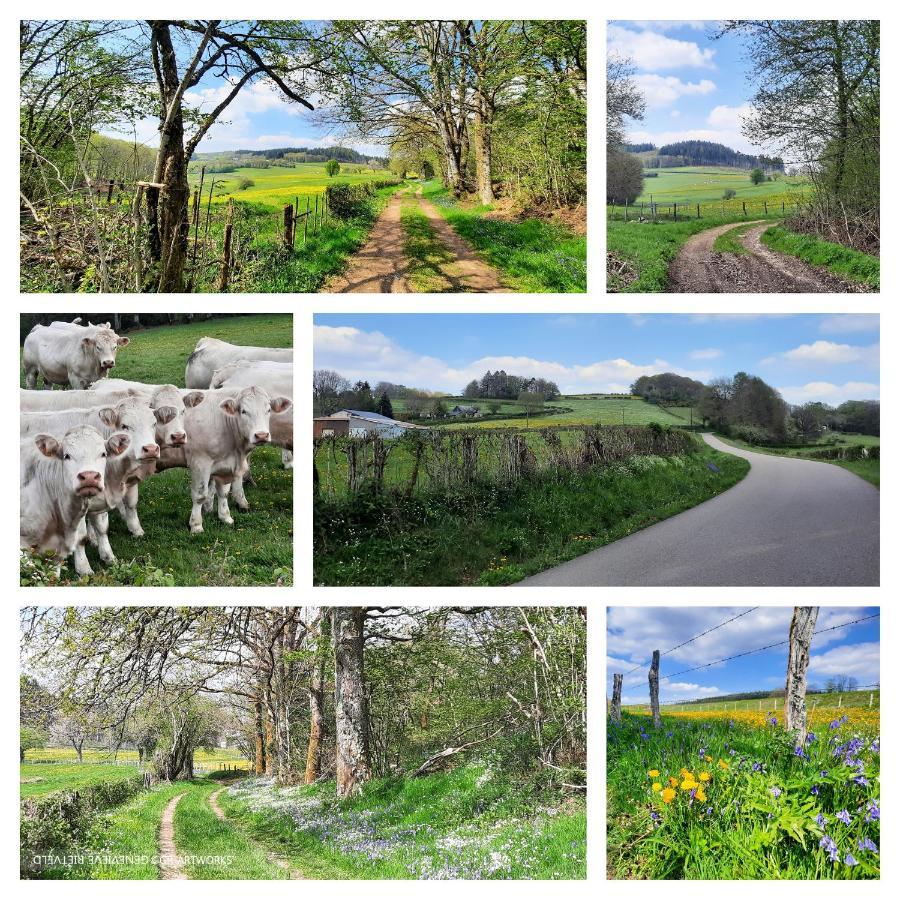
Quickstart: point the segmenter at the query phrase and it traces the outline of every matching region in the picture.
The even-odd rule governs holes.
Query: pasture
[[[145,533],[141,539],[131,536],[117,512],[110,513],[110,540],[119,562],[110,567],[101,564],[92,546],[87,551],[95,575],[78,579],[69,561],[57,579],[54,565],[34,557],[24,559],[21,574],[22,585],[71,584],[109,585],[124,584],[164,586],[282,585],[292,583],[293,475],[282,467],[280,449],[262,446],[251,455],[251,470],[255,484],[246,486],[251,510],[243,514],[232,504],[234,526],[223,525],[215,515],[205,516],[203,534],[191,534],[187,526],[191,507],[189,474],[186,469],[171,469],[154,475],[141,484],[138,510]],[[185,364],[199,337],[210,336],[238,344],[280,347],[293,346],[292,315],[259,314],[140,329],[126,332],[131,344],[121,350],[112,376],[150,383],[170,383],[183,387]]]
[[[683,204],[711,204],[722,200],[724,192],[728,190],[736,191],[734,201],[754,202],[754,207],[763,201],[780,206],[783,199],[789,206],[808,193],[810,187],[808,181],[800,176],[778,175],[776,180],[754,185],[747,170],[713,166],[709,167],[690,166],[649,170],[659,174],[644,179],[643,191],[636,201],[636,205],[654,203],[665,205],[674,203]]]

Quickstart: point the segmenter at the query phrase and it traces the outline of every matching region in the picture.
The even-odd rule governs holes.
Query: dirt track
[[[172,798],[166,806],[161,819],[159,835],[159,851],[161,875],[162,880],[186,879],[188,875],[184,872],[174,839],[174,819],[175,811],[179,802],[186,794],[182,793]]]
[[[391,199],[377,221],[366,243],[352,259],[344,273],[329,280],[321,290],[325,292],[344,293],[348,292],[371,293],[406,293],[414,291],[409,282],[409,261],[405,253],[406,234],[401,221],[401,209],[404,194],[397,193]],[[508,292],[495,270],[479,258],[471,246],[452,229],[433,204],[417,194],[414,199],[434,231],[436,237],[453,257],[452,261],[439,264],[443,285],[437,289],[452,292]]]
[[[823,270],[809,265],[796,258],[778,253],[765,246],[760,239],[763,232],[772,225],[772,221],[759,221],[748,223],[736,223],[710,228],[690,238],[685,244],[669,269],[670,293],[852,293],[869,291],[865,285],[844,280]],[[748,224],[752,225],[738,239],[746,250],[745,254],[721,253],[713,250],[714,243],[720,235]]]

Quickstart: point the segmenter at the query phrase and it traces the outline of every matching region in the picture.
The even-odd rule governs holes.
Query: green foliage
[[[750,173],[749,179],[753,185],[758,185],[763,183],[766,179],[765,174],[762,169],[758,168],[754,168]]]
[[[865,724],[855,725],[852,711],[847,725],[844,718],[814,729],[815,737],[796,754],[793,739],[777,725],[754,726],[725,717],[688,721],[677,716],[664,717],[662,729],[655,731],[648,717],[623,714],[622,725],[609,724],[607,743],[608,862],[612,877],[658,879],[783,879],[878,878],[880,866],[877,851],[859,843],[868,840],[877,848],[879,841],[878,785],[879,759],[877,732]],[[699,792],[681,788],[684,768],[702,788],[707,800],[696,799]],[[652,785],[669,786],[669,777],[675,778],[674,797],[668,802]],[[837,845],[832,862],[827,838]],[[849,824],[836,817],[842,810]]]
[[[643,169],[640,159],[632,154],[609,148],[607,152],[607,165],[606,192],[607,202],[620,205],[631,204],[642,194],[644,180]]]
[[[340,170],[340,163],[335,159],[329,159],[325,165],[326,174],[331,178],[339,174]]]
[[[783,226],[775,226],[766,230],[761,237],[762,242],[776,251],[794,256],[812,265],[822,266],[834,274],[869,285],[876,291],[880,290],[880,258],[843,245],[823,240],[812,235],[795,233]]]

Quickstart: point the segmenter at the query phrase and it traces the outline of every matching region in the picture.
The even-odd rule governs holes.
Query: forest
[[[574,237],[562,221],[583,222],[586,193],[586,30],[584,21],[276,21],[150,20],[146,21],[23,21],[20,30],[20,208],[24,285],[28,290],[151,291],[215,290],[203,268],[236,251],[225,235],[227,224],[248,221],[240,246],[245,258],[226,261],[232,269],[266,265],[285,271],[280,290],[316,289],[359,248],[388,197],[410,173],[425,181],[435,177],[452,203],[470,199],[479,216],[495,203],[503,204],[507,228],[494,224],[524,254],[537,253],[553,234],[560,244]],[[204,143],[214,126],[225,123],[238,97],[260,89],[299,112],[311,126],[346,143],[384,147],[367,179],[372,190],[357,192],[352,205],[326,201],[332,216],[309,244],[298,247],[273,228],[274,219],[304,190],[285,184],[270,206],[243,202],[239,192],[214,194],[214,182],[203,183]],[[259,164],[306,166],[311,155],[301,149],[291,161],[289,151],[261,152]],[[198,91],[227,84],[217,105],[197,104]],[[155,123],[159,146],[149,147],[135,135]],[[465,234],[494,264],[504,256]],[[275,289],[250,278],[246,288]],[[324,178],[314,189],[323,193],[331,181]],[[385,171],[381,157],[390,158],[393,175]],[[209,161],[211,175],[222,160]],[[292,215],[302,220],[299,202]]]
[[[543,871],[562,866],[557,877],[583,877],[586,750],[585,610],[572,607],[453,607],[415,608],[383,607],[217,607],[29,608],[22,611],[22,758],[37,748],[67,745],[80,734],[82,745],[104,751],[107,763],[135,749],[143,788],[132,804],[152,802],[146,795],[179,781],[191,797],[196,755],[203,749],[232,748],[247,762],[224,776],[229,825],[255,843],[280,833],[277,849],[303,870],[312,865],[310,848],[333,859],[332,877],[385,877],[387,860],[405,870],[391,877],[467,877],[530,877],[528,867]],[[100,810],[84,819],[53,794],[23,809],[23,852],[87,849],[101,826]],[[386,851],[375,856],[348,845],[362,804],[368,804],[371,839]],[[419,796],[416,826],[399,832],[392,816],[404,796]],[[451,855],[459,875],[423,874],[425,864],[446,865],[437,838],[459,849]],[[284,822],[283,812],[295,801],[315,814]],[[319,826],[326,802],[336,833],[324,833]],[[110,801],[102,815],[119,815]]]

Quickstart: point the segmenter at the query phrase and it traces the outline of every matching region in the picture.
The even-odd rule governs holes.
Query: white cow
[[[190,470],[192,507],[189,525],[193,533],[203,532],[202,513],[211,511],[213,499],[212,488],[218,501],[218,518],[225,524],[234,524],[228,505],[229,485],[239,484],[248,468],[248,458],[253,449],[270,443],[270,417],[291,409],[292,401],[285,397],[271,397],[263,388],[247,387],[235,393],[227,391],[207,391],[204,402],[187,410],[185,420],[188,439],[183,449],[164,451],[159,464],[161,468],[185,466]]]
[[[185,384],[187,388],[203,389],[209,388],[213,375],[217,369],[240,360],[257,361],[264,360],[276,362],[293,362],[293,350],[289,348],[272,348],[236,345],[210,337],[203,337],[197,343],[187,362],[185,373]]]
[[[51,553],[61,562],[81,546],[86,538],[85,515],[91,500],[104,492],[104,473],[108,459],[121,455],[130,445],[129,435],[118,432],[105,439],[98,430],[89,426],[80,425],[68,430],[60,439],[43,433],[20,441],[20,546],[43,553]],[[75,568],[79,575],[92,574],[82,554],[76,555]]]
[[[118,508],[133,536],[140,537],[144,533],[137,515],[136,500],[133,507],[128,506],[126,498],[131,490],[136,491],[138,484],[154,472],[160,449],[156,441],[157,419],[144,399],[130,398],[111,406],[59,411],[22,413],[20,426],[22,436],[86,425],[97,428],[105,437],[114,432],[122,432],[130,438],[128,451],[106,460],[102,493],[91,499],[87,512],[87,535],[97,548],[102,562],[113,563],[116,558],[108,539],[108,514],[111,509]],[[91,569],[81,544],[75,551],[76,571],[86,572]]]
[[[86,389],[91,383],[107,376],[110,370],[115,366],[117,350],[129,344],[129,338],[119,336],[110,328],[103,325],[84,326],[74,323],[54,322],[49,326],[35,325],[25,340],[23,351],[23,362],[26,378],[26,386],[30,389],[36,388],[38,376],[42,377],[45,388],[51,388],[55,384],[71,386],[76,389]]]
[[[103,403],[114,403],[130,397],[139,396],[139,392],[131,389],[117,389],[104,391],[101,397],[95,390],[79,390],[53,391],[20,389],[20,411],[25,412],[60,410],[79,408],[87,408]],[[101,384],[109,379],[104,379],[96,384]]]
[[[293,393],[293,363],[241,360],[216,370],[211,380],[210,389],[232,389],[248,386],[258,386],[264,388],[271,396],[282,395],[292,399]],[[292,469],[293,429],[293,408],[272,419],[271,438],[273,445],[283,448],[282,460],[286,469]],[[233,491],[236,501],[238,498],[237,491]]]

